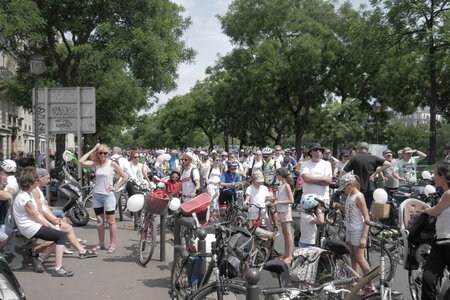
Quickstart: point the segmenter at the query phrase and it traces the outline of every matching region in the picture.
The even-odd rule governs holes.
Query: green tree
[[[189,19],[182,16],[183,8],[167,0],[142,0],[116,1],[95,0],[91,1],[65,0],[0,0],[0,35],[2,39],[0,50],[12,54],[17,60],[18,67],[16,79],[7,90],[21,104],[30,107],[31,77],[28,64],[32,52],[40,52],[44,55],[47,68],[44,78],[46,86],[53,84],[61,86],[95,86],[100,92],[97,97],[99,112],[110,110],[123,116],[122,125],[130,122],[130,114],[119,112],[113,108],[121,107],[118,102],[128,104],[126,110],[135,111],[143,108],[142,95],[147,99],[156,93],[169,91],[175,88],[176,71],[179,64],[191,60],[195,51],[186,47],[181,39],[183,32],[190,23]],[[64,138],[59,136],[58,152],[62,151]],[[124,91],[119,90],[117,86],[126,87]],[[119,75],[119,67],[124,75]],[[110,87],[111,91],[101,90]],[[134,102],[129,100],[138,97]],[[130,91],[135,87],[138,91]],[[99,124],[106,121],[98,120]]]
[[[390,85],[385,85],[384,95],[394,104],[400,97],[402,103],[411,103],[424,106],[429,106],[430,110],[429,143],[428,151],[430,164],[436,160],[437,132],[437,125],[436,116],[440,107],[447,109],[448,105],[448,98],[442,97],[449,94],[448,84],[443,80],[448,74],[448,51],[449,43],[448,34],[449,30],[448,13],[450,9],[450,3],[446,0],[425,0],[411,1],[391,0],[379,1],[371,1],[376,6],[378,11],[385,13],[380,22],[389,24],[389,33],[386,37],[385,43],[393,54],[392,64],[387,66],[386,71],[387,77],[385,81],[389,81]]]

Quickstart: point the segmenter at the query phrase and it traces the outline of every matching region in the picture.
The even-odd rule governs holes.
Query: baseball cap
[[[256,172],[253,172],[252,177],[255,182],[264,182],[264,177],[262,173],[263,172],[258,171],[254,171]]]
[[[331,150],[326,148],[324,151],[324,153],[331,153]]]
[[[342,191],[345,187],[347,185],[350,183],[355,182],[357,180],[355,176],[352,174],[348,173],[344,175],[339,179],[339,186],[338,191]]]
[[[360,149],[362,148],[367,149],[369,149],[369,146],[367,142],[360,142],[357,147]]]
[[[383,151],[383,156],[389,155],[387,154],[393,155],[393,152],[391,150],[387,149],[388,150]]]
[[[50,173],[45,169],[43,168],[39,168],[36,170],[36,174],[40,177],[45,176]]]
[[[406,147],[402,149],[402,154],[408,153],[412,153],[412,151],[413,153],[412,148],[408,147]]]

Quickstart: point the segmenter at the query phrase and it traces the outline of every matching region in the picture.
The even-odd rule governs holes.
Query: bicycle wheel
[[[141,264],[145,266],[151,259],[154,250],[155,244],[155,232],[153,216],[150,214],[146,214],[144,223],[140,233],[139,254],[139,260]]]
[[[259,247],[251,254],[250,263],[251,267],[254,268],[258,268],[260,267],[269,259],[270,253],[268,249],[263,247]]]
[[[245,283],[241,283],[229,282],[226,284],[226,288],[221,287],[215,282],[207,285],[195,292],[189,299],[193,300],[206,299],[223,299],[227,300],[240,299],[246,299],[246,294]]]
[[[421,296],[421,290],[422,280],[423,270],[420,268],[416,270],[408,270],[408,279],[409,289],[411,294],[412,300],[419,300]]]
[[[183,256],[176,252],[174,256],[174,260],[172,265],[171,274],[171,284],[170,289],[171,287],[170,294],[172,299],[185,299],[188,294],[190,294],[190,284],[189,277],[190,259],[189,257],[183,258]]]
[[[380,265],[380,251],[381,245],[376,241],[372,240],[370,243],[370,247],[366,250],[366,258],[372,270],[375,267]],[[384,248],[383,251],[385,259],[385,272],[386,274],[385,279],[388,283],[392,280],[395,275],[396,268],[397,266],[392,257],[392,256],[388,250]],[[378,283],[379,285],[379,279],[377,279]]]

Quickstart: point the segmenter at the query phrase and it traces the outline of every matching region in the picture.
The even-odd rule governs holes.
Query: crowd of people
[[[257,219],[262,212],[273,230],[277,231],[279,224],[284,238],[284,253],[278,259],[291,263],[294,244],[292,230],[292,205],[296,200],[301,206],[300,223],[301,236],[297,247],[310,247],[316,244],[317,225],[326,222],[321,207],[321,203],[330,204],[329,186],[336,180],[339,187],[347,196],[342,207],[345,214],[346,240],[351,250],[352,267],[356,270],[360,269],[365,273],[371,269],[363,255],[369,228],[363,221],[368,220],[377,178],[384,183],[385,189],[394,190],[403,185],[410,185],[417,182],[417,164],[427,156],[421,151],[406,147],[395,153],[388,149],[383,152],[383,158],[370,154],[368,144],[363,142],[354,149],[342,150],[336,159],[331,155],[331,151],[316,143],[311,144],[300,153],[296,153],[294,149],[283,149],[279,146],[251,150],[209,151],[192,150],[181,153],[176,150],[162,151],[123,151],[118,146],[111,150],[107,145],[99,144],[83,155],[80,161],[81,165],[91,168],[95,175],[95,184],[93,188],[93,205],[97,221],[98,243],[92,250],[83,248],[76,237],[72,227],[65,219],[63,213],[50,207],[41,189],[47,186],[50,176],[46,169],[23,165],[18,175],[16,161],[2,158],[0,177],[0,248],[6,243],[12,232],[11,224],[7,222],[8,203],[12,210],[16,227],[26,238],[37,238],[48,241],[31,250],[35,272],[43,272],[42,263],[54,252],[56,263],[51,275],[65,277],[73,276],[73,272],[63,267],[62,262],[66,241],[73,245],[80,258],[96,257],[99,250],[105,250],[109,253],[114,253],[116,249],[117,230],[115,220],[116,199],[115,192],[125,190],[132,196],[137,185],[151,184],[156,177],[164,185],[167,192],[181,198],[183,202],[191,201],[201,193],[209,193],[213,199],[211,219],[219,218],[229,203],[236,200],[236,192],[241,189],[245,195],[244,204],[251,205],[248,216],[250,220]],[[446,155],[444,160],[436,164],[434,179],[437,185],[444,189],[444,194],[437,206],[423,211],[438,218],[437,239],[450,239],[450,226],[443,219],[449,214],[450,198],[448,188],[450,172],[450,143],[445,147]],[[424,293],[431,294],[433,276],[442,271],[442,265],[437,266],[439,261],[449,262],[444,254],[449,246],[434,246],[430,261],[425,267],[428,286],[424,287]],[[110,229],[110,237],[108,248],[105,242],[105,223]],[[367,286],[365,293],[375,292],[374,286]]]

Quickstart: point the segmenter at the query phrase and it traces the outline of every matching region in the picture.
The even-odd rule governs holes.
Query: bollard
[[[205,229],[200,229],[198,230],[197,231],[197,238],[198,236],[197,248],[198,252],[202,254],[206,254],[206,241],[207,233]],[[207,268],[206,259],[202,259],[201,272],[201,278],[203,278],[203,276],[206,272],[206,266]]]
[[[165,259],[166,243],[166,236],[165,238],[166,230],[166,216],[167,210],[162,214],[160,216],[160,261],[162,261],[164,262],[166,258]]]
[[[247,283],[246,286],[246,300],[258,300],[259,298],[260,290],[258,284],[258,283],[260,279],[260,271],[257,269],[253,269],[252,267],[247,273],[245,277]]]

